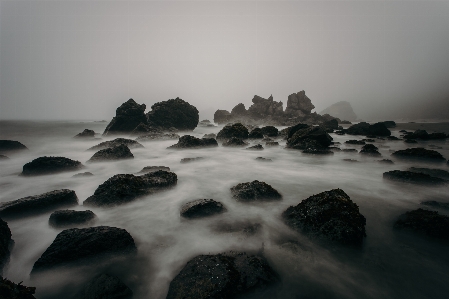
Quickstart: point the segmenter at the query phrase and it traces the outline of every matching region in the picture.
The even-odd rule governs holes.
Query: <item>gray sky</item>
[[[217,109],[230,109],[241,101],[247,108],[255,94],[266,98],[272,93],[275,100],[284,102],[285,109],[288,94],[304,90],[319,111],[338,101],[349,101],[359,117],[366,119],[409,117],[449,117],[449,1],[163,1],[14,1],[0,1],[0,119],[111,119],[119,105],[131,97],[149,107],[154,103],[178,96],[196,106],[203,117],[209,117]]]

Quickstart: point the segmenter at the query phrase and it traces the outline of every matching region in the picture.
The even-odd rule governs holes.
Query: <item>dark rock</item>
[[[203,157],[196,157],[194,158],[182,158],[180,162],[181,163],[188,163],[204,159]]]
[[[231,188],[231,192],[233,197],[238,201],[246,202],[259,201],[278,200],[282,199],[282,195],[275,189],[271,186],[263,182],[262,182],[256,180],[252,182],[241,183]]]
[[[435,161],[445,161],[445,159],[439,152],[422,148],[407,148],[409,149],[396,151],[391,155],[397,158],[412,159],[434,160]]]
[[[248,150],[262,150],[264,149],[262,145],[260,144],[259,144],[246,148]]]
[[[87,162],[87,163],[112,161],[128,159],[133,159],[134,157],[133,155],[127,146],[123,144],[110,148],[107,148],[99,151],[94,154]]]
[[[350,159],[343,159],[343,161],[348,162],[352,162],[350,163],[355,162],[360,162],[358,160]]]
[[[179,130],[192,130],[196,128],[198,124],[199,120],[199,113],[196,107],[181,99],[177,97],[176,99],[169,99],[171,100],[156,103],[150,108],[153,110],[147,113],[148,124],[152,126],[156,126],[164,128],[168,128],[173,127]]]
[[[199,199],[187,203],[182,206],[180,213],[182,217],[189,218],[198,218],[210,216],[222,213],[226,211],[222,203],[215,201],[212,199]]]
[[[321,128],[317,127],[308,126],[308,127],[301,129],[297,130],[292,136],[288,138],[287,143],[287,148],[296,148],[294,147],[306,140],[315,141],[322,147],[328,147],[331,143],[333,139],[330,135]],[[290,134],[293,130],[288,133]]]
[[[105,274],[100,274],[96,276],[87,284],[76,298],[79,299],[130,299],[133,297],[133,293],[131,289],[122,282],[118,277]]]
[[[255,95],[252,100],[253,104],[248,108],[248,115],[253,119],[257,120],[261,120],[266,119],[270,117],[283,115],[283,103],[274,101],[271,95],[267,100],[259,96]]]
[[[437,146],[432,144],[428,146],[429,148],[434,149],[443,149],[443,147],[439,146]]]
[[[173,146],[168,147],[168,149],[177,149],[194,148],[213,147],[217,147],[218,145],[217,141],[215,139],[211,138],[204,138],[200,139],[190,135],[185,135],[181,137],[180,137],[177,144],[171,145]]]
[[[268,137],[263,138],[261,141],[264,142],[273,142],[274,140]]]
[[[145,141],[164,140],[175,140],[180,138],[180,136],[178,134],[174,133],[153,133],[141,136],[140,136],[136,138],[136,141],[147,142]]]
[[[170,172],[170,168],[165,166],[146,166],[139,172],[136,174],[143,174],[155,172],[160,170]]]
[[[415,140],[413,139],[405,139],[404,142],[407,143],[419,143]]]
[[[261,129],[260,128],[256,128],[254,129],[249,133],[248,138],[253,139],[260,139],[264,138],[264,136]]]
[[[72,160],[68,158],[62,157],[48,157],[44,156],[35,159],[31,162],[26,163],[23,168],[21,175],[26,176],[46,175],[69,171],[75,171],[83,168],[84,166],[78,161]]]
[[[391,160],[387,159],[381,159],[383,160],[378,160],[379,163],[386,164],[393,164],[395,163]]]
[[[221,129],[217,135],[217,139],[228,139],[234,137],[243,139],[247,139],[248,137],[248,130],[245,126],[240,123],[230,125],[226,125],[222,130]]]
[[[342,120],[342,121],[338,123],[340,124],[352,124],[350,121],[346,120]]]
[[[272,159],[261,157],[258,157],[254,160],[258,161],[263,162],[272,162]]]
[[[436,177],[443,179],[449,180],[449,172],[444,170],[439,169],[421,168],[412,167],[408,169],[408,170],[412,172],[423,173],[431,176]]]
[[[27,150],[28,148],[20,142],[11,140],[0,140],[0,152],[10,152],[14,151]]]
[[[360,145],[364,145],[366,144],[365,141],[359,140],[348,140],[344,142],[347,144]]]
[[[24,286],[21,282],[17,284],[4,278],[0,276],[0,298],[5,299],[37,299],[33,296],[35,293],[35,287],[28,287]]]
[[[76,138],[94,138],[95,134],[96,133],[92,130],[86,129],[84,131],[80,133],[73,137]]]
[[[224,124],[229,122],[232,118],[231,113],[225,110],[217,110],[214,114],[214,122],[220,124]]]
[[[64,227],[80,225],[87,224],[93,220],[96,216],[92,211],[88,210],[84,211],[66,210],[59,210],[52,213],[49,218],[49,222],[50,226],[57,227]]]
[[[99,144],[88,149],[90,151],[97,151],[101,150],[118,146],[123,144],[124,145],[131,149],[134,148],[144,148],[144,146],[135,140],[122,138],[116,138],[116,139],[109,141],[102,142]]]
[[[442,133],[434,133],[428,134],[426,130],[416,130],[414,133],[408,134],[403,137],[406,139],[412,139],[431,140],[439,140],[447,138],[446,134]]]
[[[340,151],[342,150],[338,147],[332,146],[327,148],[329,149],[327,150],[330,150],[336,152]]]
[[[78,204],[78,199],[74,191],[66,189],[60,189],[62,190],[57,190],[38,195],[25,197],[14,201],[6,202],[0,204],[0,217],[17,217],[41,213],[53,210],[57,208],[73,206]]]
[[[276,127],[272,126],[266,126],[261,128],[261,133],[269,137],[277,137],[279,135],[279,131]]]
[[[439,178],[431,176],[427,174],[407,171],[394,170],[394,171],[385,172],[382,177],[385,179],[401,182],[414,184],[429,185],[444,185],[449,183],[449,181]]]
[[[332,105],[320,112],[320,114],[329,114],[334,117],[338,117],[338,118],[347,120],[349,121],[344,122],[340,123],[347,124],[347,123],[351,124],[350,121],[356,121],[357,117],[352,108],[349,102],[345,101],[341,101]]]
[[[1,277],[3,270],[4,266],[8,263],[10,256],[10,248],[13,242],[11,232],[7,224],[7,222],[3,221],[0,217],[0,277]],[[1,296],[1,291],[0,294]]]
[[[224,142],[223,143],[222,145],[226,147],[240,147],[249,145],[250,144],[246,142],[239,138],[231,137],[233,138],[231,138]]]
[[[286,133],[287,140],[293,136],[294,134],[300,130],[308,128],[310,128],[310,126],[306,124],[300,123],[299,123],[295,125],[287,128],[282,131],[286,131],[287,135]]]
[[[368,138],[366,139],[362,139],[362,141],[367,142],[375,142],[375,140],[373,139]]]
[[[402,140],[400,138],[393,136],[389,136],[388,135],[387,140],[394,141]]]
[[[198,124],[198,126],[205,127],[215,127],[214,123],[213,125],[209,120],[202,120],[204,121],[200,121]]]
[[[332,119],[328,121],[327,121],[322,124],[323,127],[328,128],[333,130],[337,130],[339,126],[338,125],[338,121],[336,119]]]
[[[382,123],[388,128],[392,128],[396,127],[396,123],[393,121],[383,121]]]
[[[106,128],[103,134],[104,136],[108,135],[119,134],[123,134],[132,132],[140,123],[147,124],[147,119],[144,112],[145,112],[146,106],[145,104],[140,105],[136,103],[133,99],[129,99],[129,100],[116,109],[116,115],[111,121]]]
[[[304,200],[294,207],[292,206],[282,213],[282,217],[286,224],[292,228],[300,231],[314,237],[325,238],[346,245],[361,245],[366,234],[365,231],[366,219],[359,211],[358,207],[342,189],[334,189],[332,190],[323,192],[312,196]]]
[[[177,177],[175,173],[160,170],[155,172],[150,173],[140,176],[135,176],[131,174],[117,174],[107,180],[96,189],[93,195],[89,197],[84,201],[83,205],[88,206],[114,206],[130,202],[141,196],[152,194],[158,191],[163,190],[176,185],[177,181]]]
[[[394,227],[398,229],[405,229],[409,230],[432,237],[445,240],[449,239],[449,217],[444,215],[440,215],[438,212],[421,209],[411,211],[407,212],[401,215],[397,221],[395,222]]]
[[[311,102],[311,100],[305,95],[305,91],[304,90],[297,93],[294,93],[288,96],[287,105],[285,112],[287,115],[295,117],[301,117],[310,114],[311,112],[315,107]]]
[[[347,148],[341,150],[344,152],[358,153],[356,152],[359,152],[355,149],[350,148],[352,149],[345,149]]]
[[[382,155],[378,152],[378,148],[372,144],[367,144],[363,146],[360,152],[360,154],[372,156],[380,156]]]
[[[431,200],[432,201],[425,201],[420,203],[423,205],[429,206],[433,208],[440,209],[449,210],[449,203],[444,203]]]
[[[206,134],[202,137],[205,138],[211,138],[216,139],[216,134],[212,133],[208,133],[210,134]]]
[[[240,103],[239,102],[231,111],[231,115],[235,118],[242,117],[246,117],[248,113],[246,109],[244,104]]]
[[[362,122],[357,124],[353,125],[347,129],[346,128],[346,133],[352,135],[365,135],[370,136],[368,135],[379,136],[390,136],[391,134],[390,130],[382,123],[376,123],[371,125],[365,122]]]
[[[271,142],[266,142],[266,146],[271,147],[275,146],[279,146],[279,143],[274,141],[269,141]]]
[[[152,127],[146,124],[142,123],[140,123],[137,127],[133,129],[130,135],[131,136],[139,136],[148,135],[151,133],[162,133],[162,131],[158,128]]]
[[[136,246],[132,237],[126,230],[114,227],[100,226],[99,227],[81,228],[83,229],[74,228],[65,230],[58,234],[53,242],[35,263],[30,274],[58,267],[68,266],[78,262],[91,262],[96,261],[100,258],[133,253],[137,251]]]
[[[405,130],[401,130],[398,132],[405,133],[410,133]]]
[[[94,175],[90,172],[82,172],[84,173],[79,173],[72,176],[72,178],[88,177],[93,176]]]
[[[345,132],[340,130],[341,131],[335,131],[335,134],[340,135],[345,135]]]
[[[201,255],[196,257],[189,261],[175,278],[171,281],[166,299],[176,299],[180,298],[187,299],[214,299],[236,298],[243,294],[251,292],[257,294],[258,291],[263,291],[268,287],[276,284],[279,280],[278,276],[269,265],[264,257],[257,255],[248,255],[245,253],[225,253],[227,254],[207,255]]]
[[[9,160],[10,158],[4,155],[0,155],[0,160]]]

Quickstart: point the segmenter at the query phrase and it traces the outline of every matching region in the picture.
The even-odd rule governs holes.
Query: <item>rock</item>
[[[96,261],[100,258],[135,253],[137,249],[133,238],[126,230],[118,228],[105,226],[97,226],[99,227],[81,228],[83,229],[74,228],[65,230],[58,234],[55,239],[38,260],[34,264],[31,273],[32,274],[58,267],[62,267],[71,265],[77,262],[85,262],[90,263]]]
[[[175,299],[179,298],[188,299],[236,298],[246,293],[255,293],[256,296],[259,291],[263,291],[268,287],[280,282],[278,276],[274,270],[270,267],[265,258],[259,255],[249,255],[245,253],[233,253],[210,255],[200,255],[189,261],[175,278],[171,281],[166,299]]]
[[[247,236],[252,236],[254,235],[261,230],[262,226],[260,223],[252,223],[248,221],[244,221],[240,222],[231,222],[233,223],[225,222],[220,222],[215,225],[212,227],[213,231],[221,233],[241,233]]]
[[[244,202],[261,201],[278,200],[282,199],[282,195],[275,189],[271,186],[263,182],[255,180],[255,181],[245,183],[241,183],[231,188],[231,192],[234,199],[238,201]]]
[[[400,138],[393,136],[389,136],[388,135],[387,140],[394,141],[402,140]]]
[[[341,150],[344,152],[358,153],[356,152],[359,152],[355,149],[350,148],[352,149],[345,149],[347,148]]]
[[[0,217],[9,217],[11,218],[41,213],[53,210],[57,208],[73,206],[78,205],[78,198],[73,190],[62,189],[60,190],[56,190],[38,195],[25,197],[17,200],[6,202],[0,204]]]
[[[3,221],[0,217],[0,278],[1,276],[4,268],[8,262],[10,257],[10,248],[13,243],[12,236],[11,232],[7,224],[7,222]],[[1,291],[0,294],[1,296]]]
[[[264,149],[262,145],[260,144],[259,144],[246,148],[248,150],[262,150]]]
[[[217,110],[214,114],[214,122],[220,124],[224,124],[229,122],[232,118],[231,113],[225,110]]]
[[[398,132],[405,133],[409,133],[409,132],[405,130],[401,130]]]
[[[411,139],[405,139],[404,142],[407,143],[419,143],[415,140]]]
[[[266,136],[271,137],[276,137],[280,134],[279,133],[278,129],[273,126],[266,126],[261,128],[261,133]]]
[[[133,297],[133,293],[131,289],[122,282],[118,277],[105,274],[100,274],[96,276],[87,284],[76,298],[79,299],[130,299]]]
[[[292,136],[288,138],[287,143],[287,148],[295,148],[299,144],[306,140],[315,141],[322,147],[328,147],[331,143],[333,139],[329,134],[319,127],[308,126],[308,127],[301,129],[297,130]],[[290,135],[293,130],[290,130],[289,135]]]
[[[173,146],[168,147],[168,149],[177,149],[194,148],[213,147],[217,147],[218,145],[217,141],[215,139],[211,138],[204,138],[200,139],[193,136],[187,135],[183,135],[185,136],[180,137],[177,144],[171,145]]]
[[[107,180],[96,189],[93,195],[89,197],[84,201],[83,205],[88,206],[114,206],[130,202],[142,196],[152,194],[158,191],[163,190],[176,185],[177,181],[177,177],[175,173],[160,170],[155,172],[150,173],[140,176],[135,176],[131,174],[117,174]]]
[[[449,180],[449,172],[444,170],[439,169],[421,168],[411,167],[407,170],[413,172],[422,173],[435,177],[437,177],[443,179]]]
[[[181,163],[188,163],[204,159],[203,157],[195,157],[193,158],[182,158],[180,162]]]
[[[28,150],[28,148],[20,142],[11,140],[0,140],[0,152],[11,152],[15,151]]]
[[[205,138],[211,138],[216,139],[216,134],[212,133],[208,133],[210,134],[206,134],[202,137]]]
[[[449,239],[449,217],[444,215],[440,215],[438,212],[421,209],[411,211],[407,212],[401,215],[397,221],[395,222],[394,227],[398,229],[405,229],[409,230],[432,237],[445,240]]]
[[[359,140],[349,140],[345,141],[345,144],[362,145],[365,145],[366,144],[365,141]]]
[[[105,136],[116,134],[124,134],[132,132],[140,123],[148,124],[145,114],[146,105],[144,104],[138,105],[133,99],[129,99],[129,100],[116,109],[116,115],[111,121],[106,128],[103,134]]]
[[[272,162],[272,159],[261,157],[258,157],[254,160],[258,161],[263,162]]]
[[[279,143],[274,141],[268,141],[270,142],[266,142],[266,146],[271,147],[275,146],[279,146]]]
[[[287,128],[281,131],[282,132],[284,132],[281,134],[285,134],[286,133],[287,140],[293,136],[297,131],[311,127],[308,125],[303,123],[299,123],[295,125]]]
[[[207,120],[203,121],[205,120],[201,121],[198,124],[198,126],[205,127],[214,127],[216,126],[209,121],[210,120]]]
[[[338,123],[340,124],[352,124],[350,121],[346,120],[342,120],[342,121]]]
[[[136,141],[147,142],[145,141],[164,140],[175,140],[180,138],[181,137],[177,134],[173,133],[153,133],[141,136],[140,136],[136,138]]]
[[[96,218],[96,215],[92,211],[88,210],[84,211],[66,210],[59,210],[52,213],[49,218],[49,225],[57,228],[60,227],[66,227],[70,226],[83,225],[87,224]]]
[[[248,137],[248,129],[240,123],[230,125],[226,125],[222,130],[221,129],[217,135],[217,139],[228,139],[234,137],[242,139],[247,139]]]
[[[328,151],[329,150],[336,152],[341,151],[342,150],[338,147],[330,146],[332,147],[328,147]]]
[[[391,160],[387,159],[381,159],[383,160],[378,160],[379,163],[386,164],[393,164],[395,163]]]
[[[375,142],[375,140],[373,139],[368,138],[366,139],[362,139],[362,141],[367,142]]]
[[[343,159],[343,161],[348,162],[352,162],[350,163],[356,162],[360,162],[358,160],[350,159]]]
[[[349,123],[349,125],[351,121],[356,121],[357,117],[352,108],[349,102],[345,101],[341,101],[336,103],[321,111],[320,114],[329,114],[334,117],[347,120],[347,123]]]
[[[301,152],[305,154],[320,155],[332,155],[335,153],[327,148],[324,148],[317,146],[312,145],[306,148]]]
[[[94,175],[90,172],[82,172],[84,173],[79,173],[72,176],[72,178],[88,177],[93,176]]]
[[[380,156],[382,155],[378,152],[378,148],[372,144],[367,144],[363,146],[360,152],[360,154],[372,156]]]
[[[246,117],[248,113],[246,109],[244,104],[243,103],[239,103],[231,110],[231,114],[233,118]]]
[[[33,296],[35,293],[35,287],[28,287],[24,286],[21,282],[17,284],[0,276],[0,298],[5,299],[37,299]]]
[[[384,179],[401,182],[414,184],[429,185],[444,185],[449,183],[449,181],[439,178],[431,176],[427,174],[407,171],[394,170],[394,171],[385,172],[383,175]]]
[[[283,116],[283,103],[274,101],[271,95],[267,100],[259,96],[255,95],[252,100],[253,104],[248,108],[248,114],[252,119],[257,120],[263,120],[275,116]]]
[[[392,128],[396,127],[396,123],[393,121],[383,121],[382,123],[388,128]]]
[[[442,133],[434,133],[428,134],[426,130],[416,130],[415,132],[410,134],[407,134],[403,137],[406,139],[411,139],[430,140],[438,140],[447,138],[446,134]]]
[[[62,172],[73,171],[81,169],[84,167],[79,161],[72,160],[68,158],[62,157],[49,157],[45,156],[37,158],[30,162],[26,163],[23,167],[22,176],[30,176],[43,175],[54,174]]]
[[[123,144],[124,145],[131,149],[136,148],[144,148],[144,146],[135,140],[122,138],[116,138],[116,139],[109,141],[102,142],[99,144],[88,149],[88,151],[97,151],[101,150],[118,146]]]
[[[346,133],[352,135],[364,135],[369,136],[367,135],[380,136],[389,136],[392,134],[391,133],[383,123],[376,123],[371,125],[365,122],[360,122],[360,123],[350,126],[347,130],[346,128]]]
[[[85,129],[84,131],[74,136],[74,138],[94,138],[95,136],[95,132],[93,130]]]
[[[179,130],[186,130],[190,131],[196,128],[198,124],[199,120],[199,113],[196,107],[181,99],[177,97],[176,99],[171,99],[167,101],[159,102],[155,104],[150,108],[153,110],[147,113],[148,124],[152,126],[156,126],[164,128],[168,128],[173,127]]]
[[[340,130],[341,131],[335,131],[335,134],[340,135],[345,135],[345,132]]]
[[[325,238],[335,242],[347,245],[361,245],[366,234],[365,231],[366,219],[359,211],[358,207],[342,189],[334,189],[332,190],[323,192],[305,199],[296,206],[290,206],[282,215],[284,222],[293,229],[298,230],[313,237]]]
[[[189,218],[199,218],[206,217],[222,213],[226,211],[222,203],[215,201],[212,199],[199,199],[187,203],[182,206],[180,213],[182,217]]]
[[[134,157],[133,155],[127,146],[123,144],[110,148],[107,148],[99,151],[94,154],[87,162],[87,163],[112,161],[128,159],[133,159]]]
[[[321,126],[325,128],[328,128],[333,130],[337,130],[339,128],[337,119],[331,119],[331,120],[324,122]]]
[[[311,112],[315,107],[311,102],[311,100],[305,95],[305,91],[304,90],[297,93],[294,93],[288,96],[287,106],[285,112],[287,115],[294,116],[300,116],[310,114]]]
[[[136,174],[143,174],[155,172],[160,170],[170,172],[170,168],[165,166],[146,166],[139,172]]]
[[[249,145],[250,144],[246,142],[239,138],[238,138],[233,137],[222,143],[222,146],[227,147],[240,147]]]
[[[254,129],[249,133],[248,138],[253,139],[260,139],[264,138],[264,136],[261,129],[260,128],[256,128]]]
[[[0,155],[0,160],[9,160],[10,158],[4,155]]]
[[[408,149],[396,151],[391,155],[397,158],[410,159],[419,159],[426,160],[441,161],[445,161],[445,159],[439,152],[422,148],[408,148]]]
[[[420,203],[423,205],[430,206],[430,207],[438,209],[442,209],[449,210],[449,203],[444,203],[431,200],[432,201],[425,201]]]

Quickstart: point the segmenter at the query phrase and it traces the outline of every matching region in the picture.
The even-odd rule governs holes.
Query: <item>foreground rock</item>
[[[10,152],[23,150],[27,150],[28,148],[20,142],[11,140],[0,140],[0,152]]]
[[[262,145],[260,144],[256,144],[256,145],[248,147],[248,148],[245,149],[250,150],[257,150],[255,151],[259,150],[263,150],[264,149]]]
[[[104,149],[115,147],[121,145],[125,145],[129,148],[144,148],[144,146],[135,140],[122,138],[116,138],[116,139],[109,141],[102,142],[99,144],[88,149],[90,151],[98,151]]]
[[[328,114],[332,116],[337,118],[346,120],[350,123],[352,121],[356,121],[357,117],[352,108],[349,102],[345,101],[341,101],[332,105],[320,112],[320,114]]]
[[[12,235],[7,223],[0,218],[0,276],[2,275],[4,266],[8,263],[10,256],[10,248],[12,244]]]
[[[156,103],[151,107],[151,111],[147,113],[148,124],[151,126],[154,126],[168,129],[169,128],[173,127],[179,130],[186,131],[184,130],[190,131],[196,128],[199,122],[199,113],[196,107],[181,99],[178,96],[176,99],[172,99]]]
[[[384,179],[401,182],[414,184],[429,185],[446,185],[449,181],[439,178],[430,176],[430,175],[422,173],[406,171],[395,170],[393,171],[386,172],[382,175]]]
[[[431,200],[432,201],[425,201],[420,203],[423,205],[430,206],[430,207],[438,209],[442,209],[449,210],[449,203],[444,203]]]
[[[372,144],[367,144],[363,146],[360,152],[360,154],[361,154],[369,156],[380,156],[382,155],[378,152],[378,148]]]
[[[132,237],[126,230],[114,227],[101,226],[79,229],[75,228],[65,230],[58,234],[53,242],[42,255],[34,264],[31,274],[58,267],[70,266],[76,262],[90,262],[98,260],[100,258],[133,253],[137,250],[136,246]]]
[[[239,138],[238,138],[233,137],[222,143],[222,146],[227,147],[241,147],[249,145],[250,144],[246,142]]]
[[[76,298],[77,299],[130,299],[133,297],[133,293],[131,289],[122,282],[118,277],[106,274],[100,274],[96,276],[87,284]]]
[[[124,134],[132,132],[140,123],[148,124],[146,115],[145,114],[146,105],[144,104],[138,105],[133,99],[129,99],[129,100],[116,109],[116,115],[111,121],[106,128],[103,134],[104,136],[109,135],[120,134]]]
[[[128,159],[132,159],[135,157],[134,156],[126,145],[122,144],[111,148],[107,148],[99,151],[94,154],[86,163],[105,162],[114,161]]]
[[[395,222],[394,227],[398,229],[405,229],[409,230],[432,237],[440,239],[449,240],[449,217],[444,215],[440,215],[438,212],[421,209],[411,211],[407,212],[399,217],[399,219]]]
[[[251,139],[260,139],[264,138],[264,136],[262,132],[261,128],[255,128],[248,134],[248,138]]]
[[[393,153],[392,156],[397,157],[395,158],[412,159],[417,159],[435,161],[441,161],[441,162],[445,161],[445,159],[439,152],[422,148],[409,148],[405,150],[400,150]]]
[[[155,172],[160,170],[168,172],[170,172],[170,168],[165,166],[146,166],[139,172],[136,174],[143,174]]]
[[[226,211],[222,203],[215,201],[212,199],[199,199],[187,203],[182,206],[180,213],[182,217],[189,218],[199,218],[206,217],[222,213]]]
[[[278,200],[282,199],[282,195],[278,191],[268,184],[256,180],[252,182],[242,183],[235,186],[230,189],[233,197],[238,201],[244,202],[263,201]]]
[[[121,174],[115,175],[107,180],[96,189],[93,195],[89,197],[84,201],[83,205],[88,206],[113,206],[123,204],[132,201],[141,196],[148,195],[167,188],[176,185],[177,181],[177,177],[175,173],[160,170],[155,172],[150,173],[140,176],[135,176],[131,174]]]
[[[371,125],[365,122],[361,122],[359,123],[351,126],[347,129],[345,131],[346,134],[355,135],[363,135],[367,136],[371,135],[376,136],[390,136],[391,134],[390,130],[386,127],[384,123],[376,123]]]
[[[392,128],[396,127],[396,125],[395,121],[383,121],[382,123],[388,128]]]
[[[207,255],[201,255],[196,257],[189,261],[175,278],[171,281],[166,299],[176,299],[180,298],[187,299],[237,298],[246,293],[255,293],[264,291],[269,287],[279,282],[278,274],[273,270],[263,256],[249,255],[245,253],[225,253],[227,254]]]
[[[93,138],[95,137],[95,132],[93,130],[85,129],[84,131],[74,136],[74,138],[84,139]]]
[[[193,136],[187,135],[183,135],[185,136],[180,137],[177,144],[171,145],[173,146],[168,147],[168,149],[177,149],[196,148],[213,147],[217,147],[218,145],[217,141],[215,139],[211,138],[204,138],[200,139]]]
[[[449,172],[441,169],[420,168],[413,167],[407,169],[412,172],[423,173],[431,176],[436,177],[443,179],[449,180]]]
[[[296,126],[289,131],[287,142],[287,147],[295,149],[305,149],[311,147],[310,144],[311,142],[317,144],[312,147],[320,147],[324,148],[330,146],[333,139],[323,128],[310,126],[305,127],[300,125]]]
[[[62,157],[51,157],[43,156],[45,157],[40,157],[30,162],[26,163],[23,167],[22,176],[27,176],[46,175],[59,173],[63,172],[81,170],[84,166],[78,161],[72,160],[68,158]]]
[[[66,210],[60,210],[52,213],[49,218],[49,224],[52,226],[57,228],[62,227],[74,226],[79,225],[83,225],[87,224],[96,218],[96,215],[92,211],[88,210],[84,211]]]
[[[243,139],[247,139],[248,137],[248,130],[245,126],[240,123],[235,123],[237,124],[227,125],[222,129],[221,129],[217,135],[217,139],[228,139],[233,137]]]
[[[434,133],[428,134],[426,130],[416,130],[415,132],[406,134],[404,137],[405,139],[410,140],[420,139],[421,140],[439,140],[446,139],[447,137],[447,135],[443,133]]]
[[[0,276],[0,298],[5,299],[36,299],[34,296],[36,288],[34,287],[28,287],[24,286],[21,282],[17,284],[7,279]]]
[[[365,231],[366,219],[359,211],[358,207],[342,189],[334,189],[332,190],[323,192],[305,199],[296,206],[290,206],[282,215],[283,219],[287,225],[296,230],[298,230],[313,237],[328,239],[332,241],[346,245],[361,245],[366,234]]]
[[[41,213],[53,210],[58,208],[78,205],[78,198],[73,190],[61,189],[62,190],[57,190],[38,195],[25,197],[20,199],[0,204],[0,217],[18,217]]]

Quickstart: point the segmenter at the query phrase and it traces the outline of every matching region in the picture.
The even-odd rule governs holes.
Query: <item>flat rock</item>
[[[143,174],[155,172],[160,170],[170,172],[170,168],[165,166],[146,166],[139,172],[136,174]]]
[[[222,143],[222,146],[229,147],[240,147],[247,146],[250,144],[239,138],[233,137],[229,139]]]
[[[14,151],[27,150],[28,148],[24,145],[18,141],[8,140],[0,140],[0,152],[10,152]]]
[[[0,277],[1,277],[3,270],[4,266],[8,263],[10,256],[10,248],[12,244],[13,240],[12,239],[12,235],[7,223],[8,222],[6,222],[0,218]]]
[[[168,149],[177,149],[196,148],[215,147],[219,146],[216,140],[212,138],[204,138],[200,139],[190,135],[185,135],[181,137],[180,137],[177,144],[171,145],[173,146],[168,147]]]
[[[129,99],[129,100],[116,109],[116,115],[107,126],[103,134],[104,136],[109,135],[131,133],[140,123],[148,124],[146,115],[145,114],[146,105],[144,104],[138,105],[133,99]]]
[[[361,245],[366,234],[365,231],[366,219],[359,211],[358,207],[342,189],[334,189],[332,190],[323,192],[312,196],[302,201],[296,206],[290,206],[282,215],[284,222],[293,229],[298,230],[313,237],[323,238],[346,245]]]
[[[254,160],[262,162],[271,162],[274,160],[267,158],[262,157],[258,157]]]
[[[407,212],[401,215],[397,221],[395,222],[394,227],[398,229],[405,229],[409,230],[432,237],[440,239],[449,240],[449,217],[444,215],[440,215],[438,212],[421,209],[411,211]]]
[[[246,148],[246,150],[262,150],[264,149],[262,145],[260,144],[259,144]]]
[[[360,161],[352,159],[342,159],[342,161],[353,163],[356,162],[360,162]]]
[[[445,203],[432,200],[430,201],[425,201],[421,202],[421,205],[425,205],[433,208],[440,209],[449,210],[449,203]]]
[[[361,140],[349,140],[345,141],[345,144],[362,145],[365,145],[366,143],[365,141]]]
[[[349,149],[346,148],[341,150],[342,152],[357,153],[358,152],[357,149],[351,149],[353,148]]]
[[[78,199],[74,190],[62,189],[60,190],[56,190],[38,195],[30,196],[8,202],[0,203],[0,217],[11,217],[11,218],[47,212],[58,208],[78,205]]]
[[[133,297],[133,293],[131,289],[122,282],[118,277],[102,273],[96,276],[88,283],[85,286],[75,299],[130,299]]]
[[[72,160],[68,158],[62,157],[49,157],[46,156],[37,158],[30,162],[26,163],[23,167],[22,176],[27,176],[46,175],[59,173],[63,172],[81,170],[84,166],[78,161]]]
[[[441,161],[445,161],[445,159],[439,152],[422,148],[407,148],[409,149],[395,151],[392,155],[393,156],[397,158],[410,159],[419,159],[428,160]]]
[[[449,183],[449,181],[437,177],[433,177],[427,174],[415,172],[395,170],[386,172],[382,175],[384,179],[406,183],[425,185],[444,185]]]
[[[104,149],[97,152],[87,161],[88,163],[101,162],[118,161],[116,160],[132,159],[135,157],[134,156],[126,145],[122,144],[120,145],[109,148]]]
[[[233,197],[235,199],[242,202],[265,201],[278,200],[282,199],[282,195],[278,191],[268,184],[255,180],[251,182],[243,183],[238,184],[230,189]]]
[[[84,131],[74,136],[74,138],[82,138],[80,139],[94,138],[95,136],[95,132],[93,130],[85,129]]]
[[[359,123],[351,126],[347,129],[345,130],[346,134],[354,135],[379,136],[389,136],[391,135],[391,131],[386,127],[384,123],[376,123],[371,125],[365,122],[361,122]]]
[[[184,131],[190,131],[196,128],[199,122],[199,113],[196,107],[181,99],[178,97],[175,99],[170,99],[166,101],[158,102],[151,106],[151,111],[147,113],[148,124],[154,126],[165,128],[173,127],[179,130]]]
[[[98,260],[100,258],[135,253],[137,249],[133,238],[126,230],[118,228],[105,226],[97,226],[99,227],[81,228],[83,229],[74,228],[65,230],[58,234],[55,239],[38,260],[34,263],[31,274],[42,271],[58,267],[68,266],[78,262],[90,262]]]
[[[217,135],[217,139],[229,139],[233,137],[239,138],[242,139],[247,139],[248,137],[248,130],[245,126],[240,123],[235,123],[237,124],[227,125],[221,129]]]
[[[201,157],[195,157],[193,158],[182,158],[180,162],[181,163],[188,163],[200,160],[202,160],[205,158]]]
[[[412,172],[422,173],[427,174],[431,176],[436,177],[443,179],[449,180],[449,172],[445,170],[439,169],[421,168],[414,167],[410,167],[408,170]]]
[[[79,173],[72,176],[72,178],[76,178],[87,177],[95,176],[90,172],[82,172],[84,173]]]
[[[222,203],[216,201],[212,199],[199,199],[187,203],[182,206],[180,213],[182,217],[189,218],[199,218],[206,217],[222,213],[226,211]]]
[[[109,141],[102,142],[99,144],[88,149],[90,151],[98,151],[104,149],[115,147],[123,144],[124,145],[131,149],[136,148],[144,148],[144,146],[135,140],[123,138],[116,138],[116,139]]]
[[[381,159],[383,160],[378,160],[379,163],[386,164],[393,164],[395,163],[391,160],[387,159]]]
[[[52,213],[49,218],[49,222],[50,226],[57,227],[55,228],[82,225],[87,224],[96,218],[96,215],[92,211],[88,210],[84,211],[66,210],[59,210]]]

